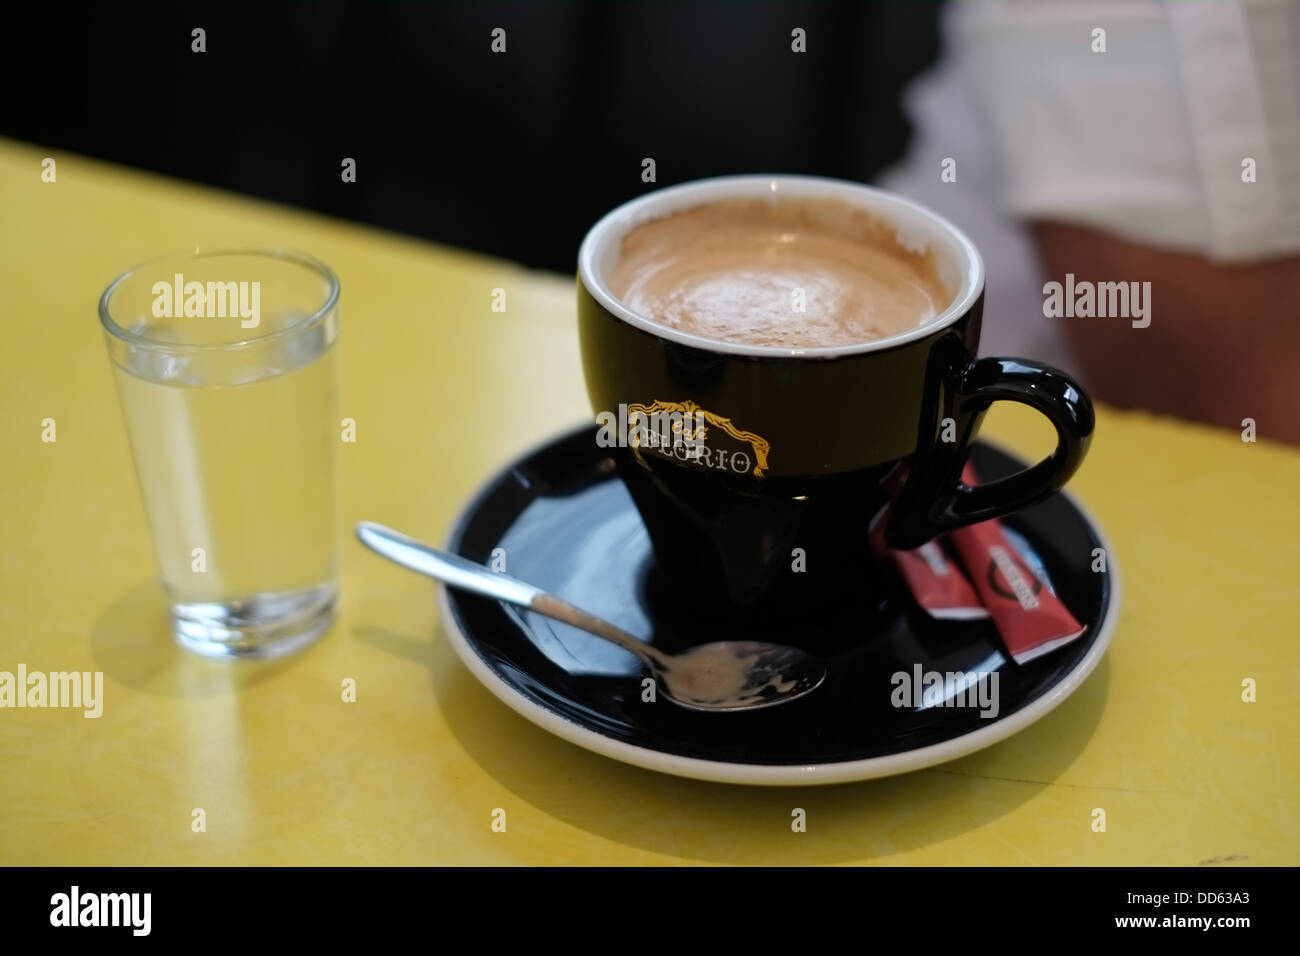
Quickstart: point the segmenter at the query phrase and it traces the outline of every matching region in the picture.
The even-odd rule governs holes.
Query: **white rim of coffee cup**
[[[829,358],[887,350],[929,336],[956,321],[973,307],[984,287],[984,264],[974,244],[956,225],[921,205],[890,192],[852,182],[820,177],[785,175],[739,175],[699,180],[657,190],[622,204],[601,218],[588,232],[579,249],[578,270],[581,283],[603,308],[627,324],[664,339],[711,352],[762,357]],[[957,287],[953,300],[940,314],[913,329],[881,339],[841,346],[789,347],[726,342],[668,328],[624,306],[610,290],[604,278],[616,263],[624,236],[635,226],[700,204],[727,199],[767,196],[796,199],[837,199],[896,225],[895,239],[905,248],[921,249],[936,246],[942,281],[950,288]]]

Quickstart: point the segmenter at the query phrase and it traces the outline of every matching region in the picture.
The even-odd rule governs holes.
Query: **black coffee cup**
[[[984,268],[977,249],[959,229],[929,210],[896,195],[849,182],[794,176],[736,176],[694,182],[649,193],[610,212],[589,231],[579,252],[579,329],[585,379],[600,429],[596,440],[609,447],[651,537],[659,569],[672,587],[707,603],[752,610],[849,589],[853,597],[872,596],[885,578],[868,545],[869,528],[880,528],[888,546],[909,550],[962,525],[1010,514],[1045,498],[1065,485],[1084,456],[1095,423],[1091,403],[1081,388],[1061,371],[1024,359],[976,358],[983,302]],[[768,196],[783,200],[839,200],[896,227],[896,238],[908,250],[931,249],[941,278],[954,293],[950,305],[934,319],[903,334],[850,346],[793,348],[715,341],[666,327],[625,307],[611,292],[607,279],[619,259],[623,236],[637,224],[707,202]],[[1048,458],[1016,474],[972,488],[961,483],[961,472],[986,410],[999,399],[1027,404],[1044,414],[1056,428],[1059,443]]]

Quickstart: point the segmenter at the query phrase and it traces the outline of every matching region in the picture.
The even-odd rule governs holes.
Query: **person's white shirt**
[[[1199,255],[1220,265],[1254,262],[1300,253],[1300,2],[1289,0],[961,0],[945,12],[942,60],[908,89],[904,104],[916,131],[907,159],[879,179],[881,185],[911,195],[967,229],[985,256],[988,275],[984,352],[1019,352],[1058,361],[1064,356],[1056,324],[1042,317],[1042,284],[1030,241],[1016,220],[1056,221],[1094,228],[1131,242]],[[956,182],[941,181],[943,160],[955,160]]]

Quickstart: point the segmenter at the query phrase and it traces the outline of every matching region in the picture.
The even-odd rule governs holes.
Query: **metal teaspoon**
[[[650,646],[612,624],[524,582],[451,553],[441,551],[368,520],[357,525],[356,536],[367,547],[398,564],[458,588],[529,609],[548,618],[562,621],[610,642],[637,656],[649,669],[663,695],[682,707],[702,711],[740,711],[769,707],[802,697],[818,687],[826,676],[825,664],[803,651],[775,644],[751,641],[726,641],[704,644],[678,654],[668,654]]]

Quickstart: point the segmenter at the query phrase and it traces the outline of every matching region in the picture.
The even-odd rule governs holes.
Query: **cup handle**
[[[933,356],[940,387],[931,389],[915,455],[885,528],[885,541],[891,548],[912,549],[956,528],[1006,515],[1041,501],[1064,486],[1082,462],[1094,429],[1094,411],[1089,397],[1075,381],[1059,370],[1024,359],[1010,358],[971,359],[964,348],[937,349]],[[995,401],[1015,401],[1036,409],[1049,419],[1057,431],[1058,445],[1046,459],[1009,476],[973,487],[962,483],[961,473],[984,413]],[[950,433],[956,440],[942,440]]]

